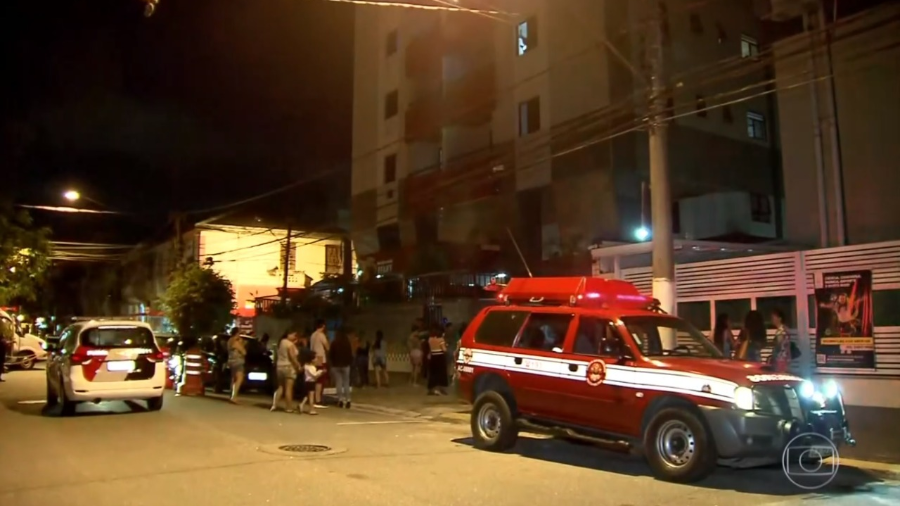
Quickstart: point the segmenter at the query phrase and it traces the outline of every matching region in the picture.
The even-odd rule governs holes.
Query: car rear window
[[[156,348],[152,332],[148,328],[133,326],[101,326],[83,331],[80,338],[81,345],[100,348]]]
[[[512,347],[519,332],[526,320],[529,313],[525,311],[513,311],[495,310],[490,312],[484,317],[475,334],[474,338],[476,343],[495,346],[505,346]]]

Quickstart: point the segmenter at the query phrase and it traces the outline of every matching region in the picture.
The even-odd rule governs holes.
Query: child
[[[303,364],[304,385],[305,395],[302,401],[298,407],[298,412],[303,413],[306,406],[309,405],[309,415],[318,415],[315,409],[315,388],[318,378],[325,372],[324,370],[321,357],[305,357],[303,358],[311,358]]]

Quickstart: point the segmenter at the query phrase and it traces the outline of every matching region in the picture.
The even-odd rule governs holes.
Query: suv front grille
[[[757,412],[776,415],[781,417],[805,421],[805,415],[796,391],[791,385],[758,385],[753,388],[754,394],[754,405]]]

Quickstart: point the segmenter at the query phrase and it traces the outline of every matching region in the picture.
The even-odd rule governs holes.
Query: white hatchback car
[[[156,411],[162,408],[167,371],[164,354],[158,347],[151,328],[145,323],[125,320],[121,321],[92,320],[74,324],[66,328],[60,335],[59,341],[52,346],[46,369],[47,397],[48,406],[61,405],[63,415],[73,414],[79,402],[146,400],[149,410]]]

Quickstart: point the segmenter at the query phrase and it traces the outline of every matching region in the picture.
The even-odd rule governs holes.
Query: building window
[[[728,124],[733,124],[734,120],[732,111],[730,105],[726,105],[722,107],[722,117],[724,122]]]
[[[768,196],[760,194],[751,194],[751,218],[753,222],[770,224],[772,220],[772,213],[771,204]]]
[[[698,34],[702,34],[704,30],[702,22],[700,16],[693,12],[690,16],[690,28],[692,32]]]
[[[340,274],[342,271],[343,262],[342,253],[342,249],[340,245],[325,245],[325,274]]]
[[[519,136],[525,136],[538,131],[541,127],[540,98],[536,97],[519,104]]]
[[[743,58],[752,57],[757,57],[759,50],[758,43],[756,39],[750,36],[746,35],[742,35],[741,40],[741,54]]]
[[[386,184],[392,183],[396,181],[397,157],[394,153],[384,158],[383,169],[384,169],[383,176],[383,183]]]
[[[397,30],[393,30],[387,34],[386,41],[386,56],[390,56],[396,53],[398,49],[398,34]]]
[[[385,96],[384,115],[385,119],[389,119],[397,115],[399,107],[399,102],[398,91],[395,90],[390,92]]]
[[[520,57],[536,47],[538,43],[537,18],[533,16],[518,24],[517,34],[518,54]]]
[[[765,119],[763,115],[753,112],[747,112],[747,121],[748,135],[751,139],[760,140],[767,140],[767,133]]]
[[[702,95],[696,95],[696,104],[697,116],[705,118],[707,115],[707,105],[705,99]]]

